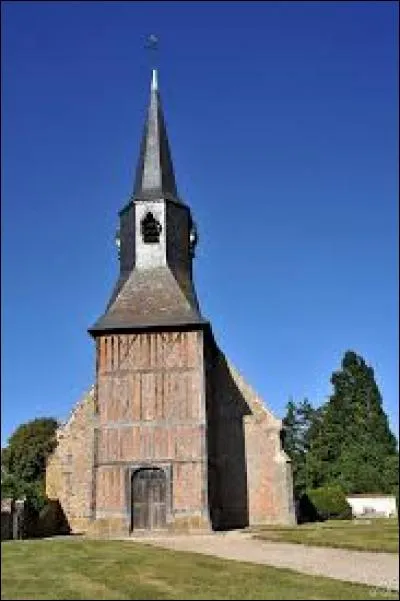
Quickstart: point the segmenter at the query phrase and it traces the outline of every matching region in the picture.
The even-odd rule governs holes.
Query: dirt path
[[[324,576],[346,581],[357,582],[373,586],[399,590],[399,559],[398,554],[364,552],[330,548],[314,547],[297,544],[263,541],[252,539],[249,533],[232,532],[227,534],[221,534],[217,533],[191,536],[179,535],[159,536],[129,539],[140,542],[179,551],[187,551],[216,556],[223,558],[292,569],[296,571],[308,574]]]

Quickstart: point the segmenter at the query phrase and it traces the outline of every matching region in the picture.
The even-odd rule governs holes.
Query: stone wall
[[[246,403],[249,411],[244,417],[245,446],[246,452],[247,480],[249,524],[266,524],[270,523],[285,524],[295,524],[295,510],[293,493],[291,463],[288,457],[282,448],[280,435],[282,424],[265,406],[261,398],[245,381],[236,369],[230,364],[229,371],[238,392],[240,401]]]
[[[93,514],[93,500],[92,496],[93,488],[94,436],[94,389],[93,387],[75,407],[66,423],[57,432],[57,446],[53,454],[49,457],[46,472],[46,494],[52,500],[58,500],[72,530],[77,532],[86,530]]]
[[[278,523],[294,523],[295,517],[291,468],[289,459],[282,449],[280,437],[281,424],[264,405],[261,399],[227,360],[224,355],[217,347],[214,340],[210,338],[205,353],[205,359],[207,374],[207,400],[209,467],[209,503],[214,528],[219,529],[241,527],[253,524]]]
[[[246,470],[245,437],[244,432],[244,416],[250,412],[247,405],[243,400],[230,373],[224,356],[213,344],[206,352],[207,378],[208,443],[209,454],[210,510],[214,529],[239,528],[248,525],[248,500]]]

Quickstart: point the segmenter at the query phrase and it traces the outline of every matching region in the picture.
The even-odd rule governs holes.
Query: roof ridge
[[[252,409],[251,405],[255,406],[269,417],[274,425],[279,426],[282,424],[282,420],[274,415],[272,411],[266,404],[264,400],[258,392],[246,381],[244,377],[234,365],[231,361],[227,359],[227,363],[228,367],[237,383],[239,383],[247,392],[249,396],[246,400]]]
[[[73,406],[68,415],[67,419],[63,422],[62,422],[57,430],[61,431],[71,424],[77,413],[81,405],[87,400],[94,394],[95,386],[93,383],[91,386],[77,402]]]

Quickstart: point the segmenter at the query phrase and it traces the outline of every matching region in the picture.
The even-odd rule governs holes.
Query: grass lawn
[[[288,570],[231,561],[189,553],[175,552],[148,546],[139,543],[114,541],[92,541],[80,539],[59,540],[9,541],[2,543],[2,599],[142,599],[319,599],[398,599],[398,594],[387,591],[325,578],[304,575]]]
[[[255,537],[259,539],[300,543],[309,545],[345,548],[367,551],[390,552],[399,553],[399,531],[397,519],[381,519],[377,518],[369,520],[339,521],[330,521],[319,523],[307,524],[291,527],[260,527],[253,530]]]

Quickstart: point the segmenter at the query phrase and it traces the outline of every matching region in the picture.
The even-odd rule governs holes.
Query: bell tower
[[[116,238],[120,263],[120,274],[105,312],[89,331],[94,335],[103,331],[128,328],[198,324],[205,323],[201,315],[192,277],[192,266],[197,240],[197,232],[189,207],[179,198],[158,85],[157,71],[153,69],[149,104],[140,149],[132,197],[128,203],[119,213],[120,223]]]

